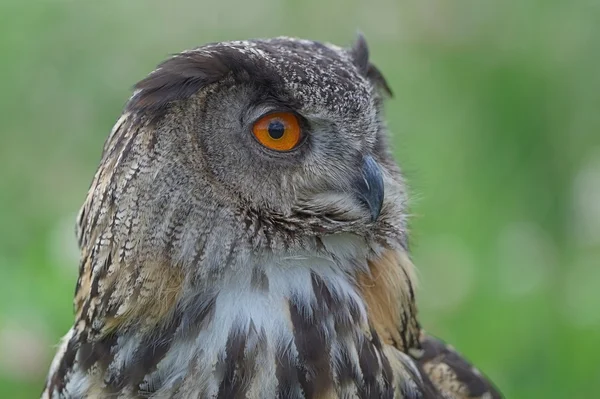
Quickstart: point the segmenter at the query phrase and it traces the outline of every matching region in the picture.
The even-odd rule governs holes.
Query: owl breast
[[[139,329],[104,338],[116,344],[106,353],[93,352],[93,367],[83,368],[81,359],[66,387],[66,392],[75,397],[97,392],[118,392],[123,395],[160,398],[175,397],[258,398],[357,397],[397,398],[416,390],[408,358],[382,342],[369,319],[366,305],[358,289],[347,276],[366,266],[368,249],[358,237],[347,236],[321,240],[321,253],[301,252],[282,257],[271,255],[239,259],[219,279],[218,290],[195,291],[190,287],[186,288],[167,325],[142,335]],[[86,356],[80,348],[77,358]]]

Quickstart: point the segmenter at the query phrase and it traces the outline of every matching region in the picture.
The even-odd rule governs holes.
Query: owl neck
[[[320,239],[319,251],[310,250],[291,253],[238,256],[225,271],[213,277],[212,284],[205,284],[210,277],[205,276],[200,286],[189,280],[166,309],[144,310],[155,317],[157,311],[166,322],[152,326],[140,324],[117,327],[114,333],[101,339],[91,346],[113,345],[98,362],[105,367],[105,374],[98,382],[116,384],[111,390],[136,389],[156,393],[157,397],[169,396],[175,392],[185,392],[184,397],[258,397],[309,397],[311,392],[317,397],[335,392],[340,398],[357,391],[376,392],[382,397],[410,382],[406,374],[389,366],[403,361],[398,349],[405,350],[412,346],[418,333],[412,291],[411,264],[402,252],[366,246],[363,239],[349,235],[338,235]],[[153,298],[166,298],[162,292],[155,292]],[[150,308],[162,306],[157,301]]]
[[[380,398],[406,381],[402,375],[391,371],[389,353],[393,346],[406,350],[415,338],[418,328],[415,317],[411,283],[397,253],[382,252],[373,260],[369,260],[367,248],[357,245],[360,239],[350,236],[322,239],[323,251],[276,255],[253,256],[247,264],[241,264],[219,278],[218,291],[188,298],[187,313],[181,315],[169,349],[149,378],[149,382],[183,380],[182,385],[202,382],[202,396],[244,397],[253,392],[257,398],[284,397],[320,396],[335,392],[338,397],[349,395],[355,389],[378,393]]]

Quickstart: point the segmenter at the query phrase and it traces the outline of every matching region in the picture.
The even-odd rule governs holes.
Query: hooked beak
[[[370,156],[364,156],[362,166],[361,177],[357,179],[354,185],[354,191],[359,201],[369,209],[372,223],[378,218],[381,211],[384,195],[384,186],[381,168],[375,160]]]

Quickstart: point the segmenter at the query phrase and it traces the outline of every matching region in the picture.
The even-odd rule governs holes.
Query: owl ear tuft
[[[367,43],[365,38],[362,32],[358,32],[357,37],[355,41],[350,50],[350,53],[355,65],[364,76],[367,73],[369,64],[369,51]]]
[[[165,113],[171,104],[177,101],[188,99],[204,87],[217,82],[230,76],[237,81],[251,81],[255,84],[264,87],[279,87],[281,78],[271,72],[266,66],[262,60],[249,58],[234,48],[216,45],[208,51],[198,49],[177,54],[160,64],[156,70],[135,85],[135,92],[127,106],[128,110],[147,114],[156,120]]]
[[[204,86],[217,81],[229,72],[229,68],[223,60],[209,53],[195,52],[178,54],[160,64],[153,72],[134,86],[135,92],[127,105],[128,110],[143,111],[149,111],[158,114],[162,113],[172,102],[188,98]]]
[[[376,66],[369,62],[369,49],[365,38],[363,34],[359,32],[355,41],[350,50],[350,54],[353,60],[354,64],[362,75],[366,77],[373,84],[391,98],[393,94],[385,78]]]

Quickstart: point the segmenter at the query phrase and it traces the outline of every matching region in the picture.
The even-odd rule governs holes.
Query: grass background
[[[73,231],[74,219],[98,163],[103,142],[130,93],[130,87],[169,54],[207,42],[288,34],[349,45],[358,28],[366,34],[374,61],[384,73],[396,95],[387,105],[395,152],[412,186],[412,243],[421,281],[419,293],[422,320],[429,331],[450,341],[496,381],[508,398],[594,398],[600,388],[600,2],[589,0],[450,0],[333,0],[177,1],[141,0],[1,0],[0,15],[0,398],[32,398],[39,395],[56,343],[72,323],[72,298],[77,270],[77,253]]]

